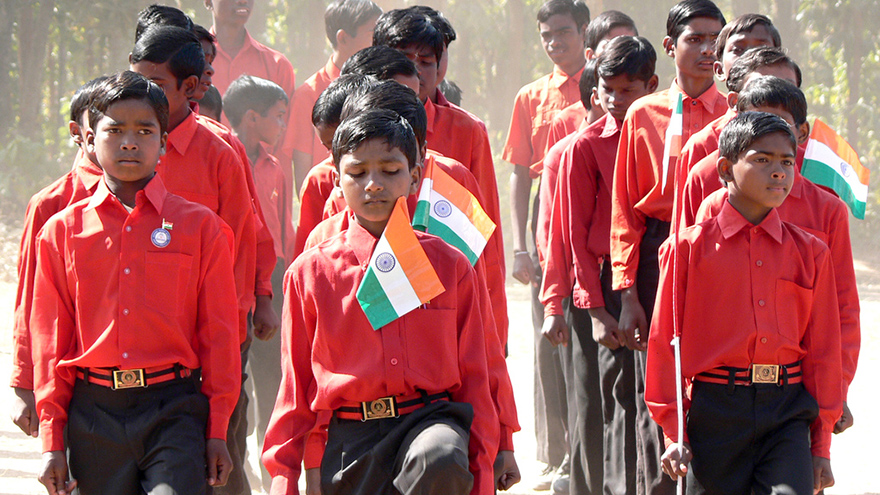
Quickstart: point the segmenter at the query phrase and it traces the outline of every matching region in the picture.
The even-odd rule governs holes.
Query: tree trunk
[[[5,69],[0,71],[0,95],[5,95],[0,101],[0,139],[5,138],[14,122],[14,116],[11,96],[15,93],[12,87],[13,83],[8,68],[12,66],[14,54],[12,47],[13,40],[12,38],[14,23],[21,5],[17,0],[0,0],[0,67]]]
[[[21,134],[28,138],[36,141],[42,139],[42,108],[44,103],[43,92],[43,78],[47,54],[47,34],[49,25],[53,17],[54,1],[50,0],[41,0],[37,6],[25,6],[20,9],[19,22],[17,33],[19,42],[18,60],[19,64],[19,103],[18,107],[19,127]]]

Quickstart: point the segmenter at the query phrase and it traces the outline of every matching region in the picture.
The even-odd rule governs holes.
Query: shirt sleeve
[[[833,226],[828,233],[829,239],[828,245],[830,249],[839,307],[841,334],[843,393],[843,399],[846,400],[849,387],[854,377],[857,367],[860,348],[860,305],[852,255],[852,249],[850,235],[848,213],[842,203],[835,198],[834,203],[836,207],[827,225]]]
[[[14,313],[13,332],[13,367],[9,386],[33,390],[34,386],[34,380],[33,361],[31,353],[31,338],[28,324],[32,305],[37,256],[36,237],[40,227],[45,223],[46,218],[40,218],[38,208],[31,200],[28,205],[26,212],[19,253],[18,268],[18,283]]]
[[[322,176],[317,174],[309,173],[303,183],[300,195],[300,209],[298,229],[298,234],[294,250],[294,257],[297,256],[305,250],[305,242],[307,237],[311,232],[323,219],[324,206],[327,200],[321,193],[321,187],[320,180]],[[318,169],[312,169],[313,172]]]
[[[610,247],[612,266],[612,285],[614,290],[621,290],[631,287],[635,284],[636,274],[639,262],[639,247],[644,234],[646,217],[634,207],[639,200],[638,167],[650,167],[651,163],[639,163],[638,148],[638,134],[639,124],[636,120],[636,113],[631,113],[625,118],[621,130],[621,134],[614,171],[611,214],[611,243]]]
[[[541,204],[546,206],[541,208],[541,212],[547,212],[548,220],[547,233],[544,249],[544,267],[540,299],[544,307],[544,317],[563,314],[564,310],[562,302],[564,298],[569,297],[572,293],[571,269],[572,265],[570,232],[567,225],[569,221],[566,200],[569,190],[568,178],[569,168],[566,158],[570,153],[567,149],[562,155],[558,173],[552,186],[549,174],[543,174],[541,185]],[[554,193],[546,192],[552,187],[556,188]]]
[[[583,289],[584,298],[582,302],[586,308],[605,307],[604,296],[600,280],[600,255],[592,250],[589,241],[592,229],[595,228],[594,216],[604,214],[597,208],[597,199],[599,195],[599,183],[602,179],[598,173],[599,167],[591,148],[583,143],[577,143],[568,156],[570,175],[567,181],[568,191],[565,207],[567,211],[576,284]],[[604,215],[610,214],[605,206]]]
[[[528,95],[521,91],[516,97],[514,104],[507,140],[502,153],[503,159],[515,165],[528,167],[532,165],[531,160],[533,153],[531,142],[532,129],[531,128],[531,117],[529,114],[528,99]]]

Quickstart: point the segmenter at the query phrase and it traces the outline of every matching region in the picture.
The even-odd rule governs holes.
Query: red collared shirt
[[[29,324],[32,305],[37,256],[36,239],[40,230],[50,217],[69,205],[89,196],[94,192],[103,176],[103,171],[79,150],[76,157],[72,170],[33,196],[27,206],[19,253],[18,270],[18,283],[14,314],[13,331],[13,367],[9,386],[33,390],[34,386],[33,365]]]
[[[199,205],[167,192],[158,175],[136,196],[136,206],[130,214],[101,180],[95,193],[50,219],[38,237],[38,256],[31,326],[34,341],[35,391],[44,451],[64,450],[63,432],[78,367],[155,368],[178,364],[191,369],[202,368],[202,391],[211,403],[206,438],[225,439],[229,417],[236,403],[240,387],[240,358],[231,253],[231,232],[216,215]],[[164,247],[154,241],[154,231],[171,222],[170,239]]]
[[[312,124],[312,111],[315,103],[320,95],[340,74],[340,69],[335,66],[331,58],[327,62],[324,67],[307,79],[294,93],[289,109],[290,115],[284,139],[282,153],[286,156],[292,156],[292,151],[297,151],[311,155],[313,161],[307,165],[312,167],[320,163],[331,155],[322,144]]]
[[[243,46],[233,58],[228,55],[219,43],[215,44],[216,50],[216,56],[212,65],[215,71],[212,77],[212,83],[223,95],[231,83],[242,74],[246,74],[269,80],[274,82],[283,88],[288,97],[292,97],[295,89],[295,75],[294,70],[287,57],[275,50],[266,46],[252,38],[245,29],[245,38]],[[216,29],[212,26],[211,33],[216,35]]]
[[[349,229],[299,256],[284,276],[286,302],[282,328],[282,381],[277,402],[266,434],[263,462],[273,477],[272,493],[289,493],[295,491],[303,455],[304,440],[318,420],[318,414],[355,402],[367,401],[390,395],[410,395],[421,389],[432,392],[450,391],[453,401],[472,403],[475,413],[470,433],[469,455],[471,470],[475,478],[472,494],[492,494],[494,485],[493,462],[498,440],[498,422],[489,388],[479,292],[475,274],[465,256],[436,237],[418,232],[416,236],[434,267],[446,290],[423,307],[408,313],[378,330],[373,330],[358,303],[356,294],[377,239],[355,222],[351,222]],[[340,345],[341,342],[357,342],[357,345]]]
[[[804,387],[819,404],[820,414],[812,428],[812,454],[829,459],[832,429],[840,415],[842,406],[840,336],[837,299],[830,250],[818,238],[789,223],[781,221],[775,209],[758,226],[752,225],[727,202],[717,217],[680,232],[677,250],[673,248],[674,236],[660,247],[660,284],[648,343],[645,400],[653,417],[663,429],[667,446],[677,439],[676,393],[674,353],[670,342],[673,336],[673,307],[681,335],[681,375],[688,381],[698,374],[723,366],[748,368],[753,364],[786,364],[801,361]],[[690,400],[686,396],[684,409],[689,408]],[[673,300],[673,287],[678,292]]]
[[[156,170],[169,191],[186,199],[206,206],[220,216],[233,231],[235,245],[233,261],[240,313],[246,315],[254,303],[256,271],[256,243],[254,210],[245,177],[244,168],[236,152],[224,141],[205,126],[199,124],[192,112],[186,119],[168,134],[166,153],[161,157]],[[240,334],[242,343],[246,336],[246,319],[241,317]]]
[[[336,170],[331,157],[328,157],[310,169],[302,185],[300,192],[300,209],[294,253],[294,258],[303,252],[307,238],[312,231],[323,219],[325,205],[333,192],[336,174]]]
[[[552,120],[564,108],[580,101],[580,94],[578,85],[583,69],[570,76],[557,67],[553,72],[544,76],[520,89],[515,99],[508,135],[502,154],[503,159],[515,165],[530,167],[542,161]]]
[[[839,310],[841,336],[843,396],[846,400],[848,390],[856,371],[860,346],[860,306],[854,269],[848,219],[848,212],[845,205],[839,198],[804,178],[798,173],[795,177],[793,186],[786,200],[776,210],[783,221],[789,222],[816,236],[830,248]],[[697,224],[717,215],[727,201],[727,189],[721,189],[711,194],[702,202],[697,217]]]
[[[535,235],[536,249],[541,267],[545,268],[546,264],[548,240],[551,228],[551,217],[558,180],[558,173],[562,156],[574,137],[574,134],[569,134],[550,147],[542,162],[542,172],[539,187],[539,204],[546,206],[538,208]]]
[[[264,211],[266,225],[274,243],[274,252],[284,259],[292,261],[293,244],[296,236],[291,220],[287,213],[288,205],[284,204],[283,199],[289,197],[286,188],[287,184],[280,166],[276,158],[267,152],[265,147],[261,143],[257,160],[253,165],[253,173],[256,189],[256,194],[261,204],[267,205]]]
[[[541,300],[545,307],[545,315],[562,315],[562,299],[572,293],[575,306],[582,308],[604,307],[605,303],[600,281],[601,263],[609,254],[610,211],[614,161],[620,136],[619,122],[607,113],[585,129],[577,133],[562,157],[551,215],[551,224],[548,253],[542,284]]]
[[[645,229],[646,218],[650,217],[667,222],[671,220],[675,186],[674,175],[676,164],[674,160],[670,159],[665,190],[661,179],[666,131],[679,94],[683,96],[682,134],[680,142],[685,143],[692,134],[723,114],[727,110],[725,97],[718,92],[714,84],[696,99],[683,93],[674,81],[669,89],[640,98],[630,107],[624,120],[616,159],[614,183],[612,193],[611,241],[612,285],[616,291],[630,287],[634,284],[639,261],[639,248]]]

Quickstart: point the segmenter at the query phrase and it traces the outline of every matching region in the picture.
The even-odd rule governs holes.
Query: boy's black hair
[[[620,27],[630,28],[638,36],[638,31],[633,19],[624,13],[616,10],[609,10],[601,13],[589,22],[586,30],[585,39],[585,45],[595,52],[600,42],[613,30]]]
[[[279,101],[288,102],[288,98],[284,90],[276,83],[256,76],[242,75],[231,83],[223,98],[223,103],[225,114],[233,127],[238,127],[247,110],[252,110],[265,117],[269,109]]]
[[[668,35],[672,40],[674,44],[690,21],[696,18],[710,18],[718,20],[722,26],[727,24],[723,14],[717,6],[710,0],[683,0],[671,8],[668,14],[666,30]]]
[[[619,36],[608,43],[603,51],[596,59],[596,73],[599,78],[609,79],[620,75],[625,74],[632,80],[639,80],[647,83],[655,75],[656,53],[651,43],[645,37]]]
[[[389,147],[398,149],[407,157],[409,170],[418,165],[418,155],[415,136],[411,127],[407,121],[395,112],[390,110],[374,108],[367,110],[342,121],[334,135],[332,146],[333,161],[338,170],[340,161],[342,156],[353,152],[369,140],[380,139],[386,142]]]
[[[177,80],[177,85],[179,89],[184,80],[192,76],[200,78],[204,70],[205,58],[198,37],[190,30],[172,26],[152,26],[147,29],[136,43],[129,57],[132,63],[147,61],[158,64],[168,63],[168,69]]]
[[[375,108],[388,110],[392,111],[406,120],[412,129],[419,147],[424,147],[426,143],[427,125],[427,117],[424,105],[420,101],[417,94],[409,88],[393,81],[383,81],[371,88],[362,88],[346,100],[341,113],[342,122],[350,117]]]
[[[388,46],[379,45],[365,48],[357,52],[346,61],[340,71],[341,74],[358,74],[372,76],[380,80],[388,80],[398,75],[411,76],[418,76],[418,70],[413,62],[401,52]]]
[[[579,88],[580,100],[582,104],[587,111],[591,110],[592,106],[591,98],[593,89],[597,87],[598,81],[596,69],[597,58],[587,60],[581,76],[579,80]]]
[[[192,20],[181,10],[171,6],[163,5],[153,4],[143,9],[138,15],[135,37],[135,44],[139,40],[143,33],[148,27],[162,25],[179,27],[188,30],[192,30],[193,26]]]
[[[445,16],[443,13],[430,7],[418,5],[411,8],[415,11],[424,14],[429,17],[436,28],[443,34],[445,47],[446,45],[447,49],[451,42],[457,40],[457,34],[450,21]]]
[[[808,104],[802,91],[790,82],[774,76],[762,76],[751,80],[738,95],[736,107],[738,112],[743,112],[749,108],[764,107],[777,107],[783,109],[791,115],[795,125],[801,125],[806,122]]]
[[[448,101],[456,106],[460,106],[462,101],[463,91],[455,82],[444,78],[438,86],[439,90]]]
[[[561,15],[570,16],[574,21],[577,27],[578,31],[584,30],[590,21],[590,12],[588,7],[582,0],[549,0],[542,5],[538,11],[536,17],[538,23],[545,23],[548,19],[554,15]]]
[[[70,101],[69,120],[75,122],[81,126],[84,124],[83,117],[83,113],[88,112],[96,93],[97,88],[105,81],[107,80],[109,76],[100,76],[87,82],[77,89]]]
[[[215,86],[211,85],[198,102],[200,109],[209,111],[218,116],[222,115],[223,107],[222,98],[219,91]]]
[[[781,133],[787,136],[794,152],[797,148],[797,141],[789,125],[783,119],[776,115],[764,112],[742,112],[732,119],[723,129],[719,138],[719,152],[722,157],[734,162],[753,145],[755,141],[767,135],[775,133]]]
[[[786,51],[780,48],[772,47],[757,47],[747,51],[734,62],[729,70],[726,85],[729,91],[733,91],[738,92],[742,90],[746,80],[751,73],[762,67],[777,65],[786,65],[794,71],[796,76],[796,86],[800,88],[802,81],[802,74],[798,65],[787,55]]]
[[[108,77],[94,89],[94,97],[89,108],[89,123],[91,127],[95,128],[110,106],[121,101],[133,99],[147,102],[154,109],[159,125],[160,133],[165,133],[168,127],[169,111],[168,102],[162,88],[140,74],[130,71],[124,71]]]
[[[756,26],[764,26],[770,35],[773,42],[773,47],[780,47],[782,43],[780,34],[778,30],[767,16],[753,13],[750,13],[739,16],[724,26],[716,40],[715,53],[717,60],[721,60],[727,42],[732,35],[751,32]]]
[[[383,14],[382,9],[370,0],[337,0],[329,5],[326,9],[324,15],[325,28],[326,34],[334,50],[337,45],[336,34],[339,30],[343,30],[350,36],[356,36],[358,29],[373,17],[377,17]]]
[[[377,85],[378,81],[374,77],[366,75],[350,73],[343,75],[331,82],[328,86],[318,97],[312,109],[312,124],[316,127],[320,125],[327,126],[336,126],[340,123],[343,106],[347,98],[363,88],[368,89]]]
[[[202,26],[198,24],[193,24],[192,31],[200,41],[205,41],[209,42],[213,44],[216,43],[216,38],[209,30]]]
[[[431,17],[414,7],[404,9],[397,9],[384,13],[378,20],[373,37],[373,46],[385,46],[397,49],[402,49],[409,46],[426,46],[432,49],[439,64],[445,45],[445,35],[433,21]]]

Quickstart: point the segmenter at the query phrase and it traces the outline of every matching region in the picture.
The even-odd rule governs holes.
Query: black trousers
[[[624,495],[636,493],[636,467],[637,463],[636,438],[636,408],[634,351],[622,346],[614,350],[598,345],[598,363],[604,422],[604,494],[609,495]],[[612,290],[612,277],[610,260],[603,263],[601,274],[601,282],[606,310],[613,317],[619,320],[621,308],[620,293]]]
[[[205,494],[207,490],[205,448],[206,426],[209,408],[207,398],[201,393],[197,373],[194,378],[163,383],[140,389],[117,390],[77,380],[70,405],[67,429],[69,466],[72,478],[78,481],[77,493],[81,495],[103,494],[110,495],[182,495]]]
[[[404,494],[468,495],[475,480],[469,470],[468,449],[470,426],[474,415],[471,404],[440,401],[428,405],[402,417],[368,421],[331,419],[328,429],[328,439],[321,467],[322,494],[327,495],[393,495]]]
[[[634,352],[636,401],[637,479],[637,494],[642,495],[672,495],[675,490],[675,483],[662,472],[660,458],[665,449],[661,428],[651,418],[644,397],[645,388],[646,352]],[[645,310],[648,326],[642,333],[643,340],[647,340],[659,281],[659,271],[658,250],[669,234],[669,223],[648,217],[646,223],[646,230],[640,245],[640,256],[636,278],[637,290],[640,303]]]
[[[247,412],[249,401],[245,386],[248,376],[245,372],[249,357],[249,349],[241,353],[241,388],[238,400],[230,418],[227,434],[227,447],[233,464],[233,468],[225,486],[212,488],[214,495],[250,495],[251,491],[245,468],[245,461],[247,449],[246,439],[248,426],[247,421]],[[247,322],[250,326],[250,314]]]
[[[691,462],[686,484],[688,495],[752,493],[762,495],[773,493],[811,495],[813,487],[812,458],[810,447],[810,425],[818,414],[818,404],[801,384],[779,386],[772,384],[762,384],[729,388],[725,385],[695,382],[687,422],[687,430],[694,457]]]

